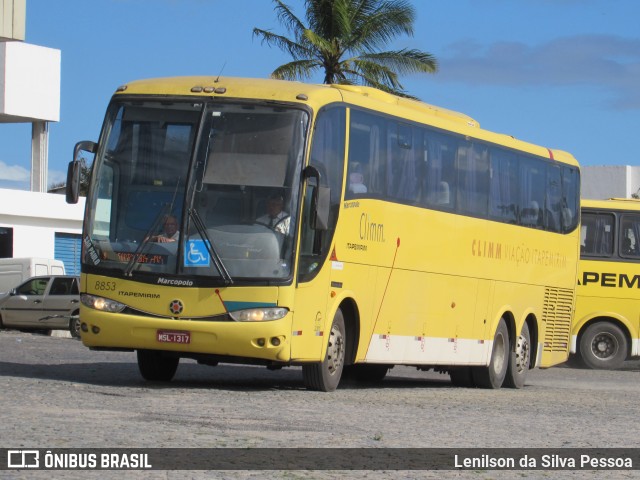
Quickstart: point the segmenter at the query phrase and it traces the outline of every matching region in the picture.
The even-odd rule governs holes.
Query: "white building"
[[[2,123],[32,123],[31,153],[31,191],[0,189],[0,258],[23,257],[31,256],[61,259],[65,264],[67,273],[79,274],[80,240],[84,207],[84,198],[76,205],[66,204],[64,195],[47,194],[48,144],[48,123],[59,121],[60,109],[61,54],[60,50],[25,43],[26,9],[26,0],[0,0],[0,129]]]
[[[66,203],[64,195],[60,195],[16,190],[0,189],[0,258],[23,257],[39,257],[60,259],[64,262],[67,273],[79,274],[80,248],[81,244],[80,237],[85,200],[81,197],[78,204],[72,205]]]
[[[636,166],[622,165],[620,166],[608,165],[602,166],[585,166],[581,168],[582,181],[581,190],[581,197],[591,199],[626,198],[632,198],[632,195],[640,194],[640,167]]]

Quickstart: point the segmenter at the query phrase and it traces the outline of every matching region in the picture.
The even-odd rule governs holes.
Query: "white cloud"
[[[66,180],[67,172],[63,172],[55,170],[50,169],[48,172],[48,183],[49,185],[62,183],[66,183]]]
[[[519,42],[497,42],[486,46],[471,40],[461,41],[450,45],[439,60],[439,73],[432,78],[441,82],[460,82],[473,85],[533,86],[586,86],[595,87],[607,93],[610,99],[610,106],[617,109],[640,109],[640,39],[631,39],[607,35],[581,35],[570,37],[559,38],[543,44],[529,45]]]
[[[24,168],[18,165],[14,165],[10,166],[4,162],[0,161],[0,180],[4,180],[8,181],[19,182],[30,181],[30,170]]]

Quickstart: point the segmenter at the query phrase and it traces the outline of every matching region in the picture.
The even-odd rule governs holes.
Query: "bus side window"
[[[587,212],[583,216],[581,239],[581,255],[588,257],[606,257],[613,255],[613,229],[615,221],[613,215]]]
[[[335,229],[340,205],[344,166],[346,122],[346,110],[342,107],[329,107],[319,112],[311,145],[310,162],[320,174],[320,186],[330,187],[330,203],[329,224],[327,230],[313,230],[311,223],[311,194],[315,179],[310,179],[306,192],[301,219],[300,259],[299,263],[298,280],[302,282],[310,281],[319,272],[321,263],[327,258]]]
[[[621,240],[620,251],[621,256],[640,258],[640,247],[639,243],[640,237],[640,215],[624,215],[622,219],[620,236]]]
[[[530,158],[522,157],[520,164],[520,225],[542,229],[545,227],[544,222],[544,210],[546,190],[546,168],[538,162]]]
[[[496,148],[492,148],[490,154],[491,154],[490,165],[490,187],[489,210],[489,218],[512,224],[517,223],[519,212],[519,192],[518,165],[516,155],[510,152],[506,152]]]
[[[424,156],[428,159],[421,173],[422,191],[422,202],[425,206],[441,209],[452,209],[455,205],[456,180],[455,157],[457,150],[457,144],[454,139],[434,132],[427,132],[423,141]]]
[[[488,148],[481,144],[475,143],[461,142],[457,150],[457,174],[458,178],[457,201],[457,209],[460,213],[473,215],[483,217],[487,216],[489,183],[489,155]]]
[[[565,233],[571,232],[577,226],[579,219],[578,191],[579,187],[579,171],[576,167],[562,166],[562,173],[562,232]]]
[[[353,194],[366,194],[368,190],[365,180],[364,170],[359,162],[352,162],[349,164],[348,175],[348,191]]]

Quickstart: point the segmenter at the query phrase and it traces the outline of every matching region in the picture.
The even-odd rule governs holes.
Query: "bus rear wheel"
[[[525,323],[513,349],[510,353],[509,363],[507,373],[505,379],[505,385],[512,388],[523,388],[529,368],[531,351],[530,344],[530,335],[528,325],[529,324]]]
[[[338,310],[333,320],[329,336],[327,349],[325,357],[323,361],[318,363],[303,365],[302,369],[304,383],[307,388],[320,391],[328,392],[336,390],[340,380],[344,366],[346,339],[344,320],[341,310]]]
[[[509,333],[504,319],[501,319],[496,330],[494,337],[491,358],[489,365],[485,367],[473,367],[472,372],[475,385],[482,388],[498,389],[502,386],[508,369],[510,352]]]
[[[580,355],[585,365],[590,368],[595,369],[616,369],[621,367],[626,358],[628,349],[626,336],[622,330],[617,326],[609,322],[598,322],[589,326],[582,335],[580,339]]]
[[[137,358],[139,370],[144,379],[150,381],[160,381],[167,382],[173,379],[179,363],[179,357],[167,356],[160,351],[148,350],[137,350]]]

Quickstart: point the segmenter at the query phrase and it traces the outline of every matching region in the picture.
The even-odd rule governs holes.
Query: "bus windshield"
[[[123,274],[183,274],[194,277],[235,280],[240,279],[288,279],[292,269],[293,236],[296,231],[299,183],[308,117],[304,110],[245,103],[136,101],[115,101],[108,111],[100,150],[96,156],[88,212],[88,227],[84,242],[83,263],[96,273],[104,269]]]

